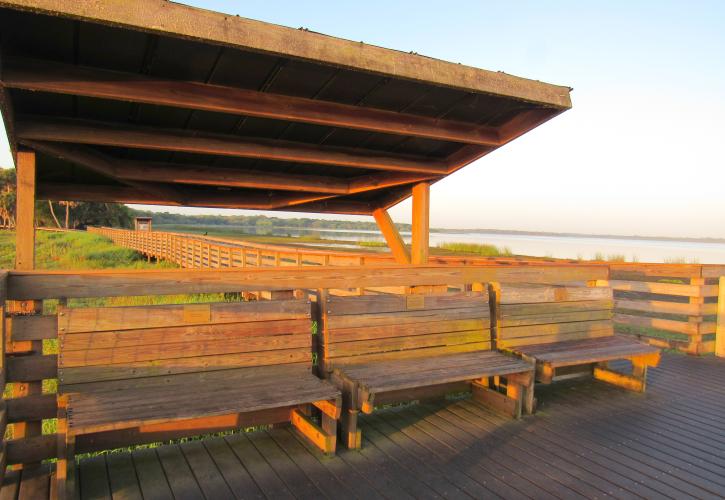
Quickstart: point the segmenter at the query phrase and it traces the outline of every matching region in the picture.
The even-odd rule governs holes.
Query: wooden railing
[[[610,263],[600,263],[610,267],[612,274],[612,286],[615,291],[615,324],[619,333],[634,335],[657,346],[674,349],[691,354],[706,354],[716,351],[716,328],[719,288],[717,279],[725,274],[725,265]],[[395,265],[392,254],[308,249],[278,245],[268,245],[179,233],[138,231],[107,228],[88,228],[93,232],[106,236],[119,245],[137,250],[150,257],[169,260],[184,268],[221,268],[325,265],[336,266]],[[432,256],[431,263],[450,265],[473,266],[497,264],[502,265],[531,265],[542,261],[537,259]],[[723,335],[722,355],[725,355],[725,312],[721,316]],[[551,265],[568,265],[578,262],[558,260]]]
[[[725,275],[725,265],[670,264],[610,264],[611,285],[615,292],[615,323],[619,332],[632,334],[655,345],[675,349],[692,354],[702,354],[715,352],[719,288],[719,277]]]
[[[58,338],[57,302],[62,301],[70,308],[87,305],[89,300],[98,305],[111,298],[129,298],[129,303],[138,304],[146,296],[152,301],[164,296],[175,296],[177,301],[189,301],[178,294],[186,294],[333,289],[347,290],[353,287],[414,287],[423,285],[460,287],[470,282],[538,283],[577,282],[607,279],[608,273],[606,266],[544,264],[517,267],[495,265],[457,266],[445,265],[423,266],[352,266],[344,269],[329,267],[232,269],[216,270],[113,271],[10,271],[0,276],[0,281],[8,284],[0,289],[8,301],[32,301],[38,305],[36,314],[11,314],[5,318],[5,345],[26,342],[51,341]],[[34,383],[58,378],[58,356],[51,351],[45,350],[21,355],[10,356],[3,368],[8,383]],[[1,456],[9,465],[34,463],[57,457],[58,435],[47,429],[45,434],[22,435],[3,443],[5,453]],[[55,418],[57,414],[56,394],[46,393],[19,395],[7,400],[6,422],[13,424],[40,421]],[[114,441],[93,438],[77,442],[77,453],[128,445],[132,442]]]
[[[157,231],[140,231],[101,227],[88,227],[88,231],[108,237],[116,244],[136,250],[151,258],[168,260],[183,268],[212,269],[235,267],[259,267],[324,265],[345,266],[396,264],[392,254],[385,252],[360,252],[327,250],[290,246],[263,244],[244,241],[189,234]],[[461,265],[484,265],[494,263],[509,264],[514,263],[539,262],[543,260],[512,257],[477,257],[431,256],[430,262],[436,264]]]

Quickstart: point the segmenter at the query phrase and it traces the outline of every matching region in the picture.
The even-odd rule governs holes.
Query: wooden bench
[[[116,441],[125,445],[162,440],[158,436],[197,435],[222,429],[289,422],[323,452],[331,453],[335,450],[338,420],[341,412],[341,393],[335,386],[312,374],[312,327],[310,302],[301,300],[87,308],[60,308],[58,314],[59,360],[59,488],[66,488],[66,476],[72,481],[76,436],[82,436],[85,441],[114,442],[105,435],[122,433]],[[320,427],[310,416],[314,406],[320,411]]]
[[[320,364],[323,374],[331,379],[343,392],[343,410],[341,422],[342,439],[349,448],[361,447],[361,434],[357,426],[358,412],[371,413],[376,405],[436,397],[451,392],[472,391],[475,400],[495,406],[515,417],[520,416],[523,403],[533,402],[533,365],[491,350],[490,313],[488,292],[478,285],[479,291],[412,295],[333,296],[323,291],[321,297],[322,338],[320,344]],[[506,377],[506,394],[489,388],[489,377]]]
[[[582,366],[596,378],[636,391],[645,391],[647,366],[657,366],[660,356],[659,349],[626,336],[614,335],[612,289],[606,286],[591,286],[503,285],[495,288],[496,340],[498,349],[511,352],[525,359],[536,363],[536,377],[539,382],[546,383],[581,374]],[[607,365],[611,360],[631,360],[632,375],[611,371]]]

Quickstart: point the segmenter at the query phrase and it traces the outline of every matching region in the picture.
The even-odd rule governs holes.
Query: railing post
[[[725,357],[725,276],[721,276],[719,279],[718,300],[717,305],[717,322],[715,340],[715,354],[719,357]]]
[[[688,322],[694,326],[697,330],[696,334],[690,336],[689,340],[688,351],[692,354],[703,354],[703,344],[701,331],[703,318],[701,309],[705,302],[705,298],[701,296],[697,297],[689,297],[689,303],[693,305],[700,305],[700,310],[697,316],[688,316]],[[706,282],[705,278],[690,278],[690,285],[702,287]]]

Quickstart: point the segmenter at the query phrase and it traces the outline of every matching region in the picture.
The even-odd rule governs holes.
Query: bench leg
[[[358,410],[345,408],[342,414],[341,429],[342,439],[348,449],[357,449],[361,448],[361,432],[357,425],[358,415]]]
[[[521,417],[521,392],[517,384],[510,384],[507,388],[507,394],[503,394],[495,390],[491,389],[478,381],[474,381],[471,385],[472,395],[473,399],[479,403],[493,408],[515,418]]]
[[[55,495],[58,500],[64,500],[73,498],[75,487],[75,472],[76,472],[74,455],[75,449],[75,436],[68,434],[67,409],[67,401],[59,396],[58,403],[57,439],[58,453],[58,459],[56,465],[56,482]]]
[[[324,453],[329,454],[334,454],[336,447],[336,442],[337,438],[336,433],[331,434],[327,432],[322,428],[318,427],[316,423],[307,415],[299,409],[292,409],[290,417],[290,422],[298,431]]]

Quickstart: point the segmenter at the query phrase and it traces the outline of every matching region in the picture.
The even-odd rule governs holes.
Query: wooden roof
[[[393,205],[409,196],[413,184],[426,180],[435,182],[571,107],[570,89],[403,52],[157,0],[96,1],[92,0],[0,0],[1,65],[0,103],[13,150],[26,147],[38,152],[37,196],[41,199],[103,201],[173,205],[364,214]]]

